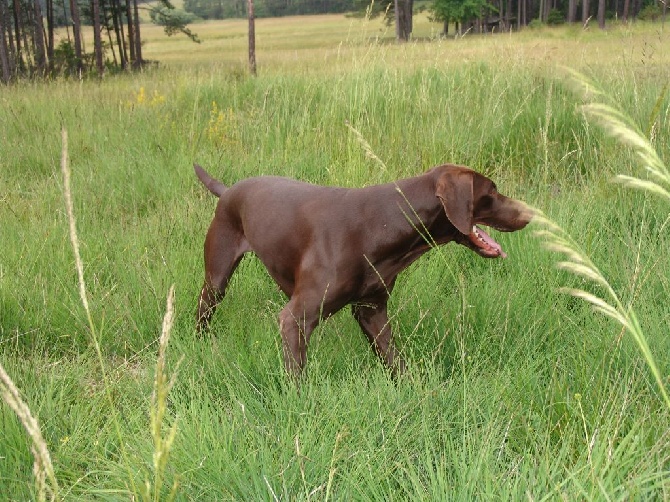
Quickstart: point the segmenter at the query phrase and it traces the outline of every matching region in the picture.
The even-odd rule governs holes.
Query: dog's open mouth
[[[468,237],[471,243],[477,247],[480,254],[487,257],[497,257],[506,258],[507,256],[498,243],[480,228],[473,224],[472,230]]]

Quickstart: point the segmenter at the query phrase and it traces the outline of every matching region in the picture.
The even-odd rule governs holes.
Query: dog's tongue
[[[500,257],[505,258],[507,257],[506,253],[502,250],[501,246],[484,231],[480,228],[476,226],[473,226],[472,231],[469,235],[470,241],[478,247],[482,249],[488,255],[492,257]]]

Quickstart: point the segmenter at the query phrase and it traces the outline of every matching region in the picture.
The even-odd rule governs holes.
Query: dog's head
[[[451,165],[437,167],[436,195],[441,201],[448,219],[458,231],[455,241],[465,245],[486,258],[507,257],[500,245],[477,225],[482,224],[500,231],[509,232],[523,229],[532,218],[532,210],[522,202],[515,200],[498,193],[495,183],[486,177],[466,167]]]

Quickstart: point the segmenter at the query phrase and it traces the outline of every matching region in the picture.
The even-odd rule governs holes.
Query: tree
[[[81,38],[81,23],[79,13],[79,8],[76,0],[69,0],[70,12],[73,26],[74,48],[76,61],[75,62],[75,68],[78,76],[81,76],[83,69],[83,56]]]
[[[97,71],[100,78],[103,74],[104,70],[102,47],[101,30],[100,17],[99,0],[92,0],[92,9],[94,32],[94,52]]]
[[[290,15],[333,13],[342,13],[352,10],[354,0],[254,0],[254,18],[267,17],[278,17]],[[184,0],[183,9],[205,19],[247,18],[248,4],[247,0]]]
[[[598,23],[600,29],[604,29],[605,27],[605,11],[606,1],[604,0],[599,0],[598,5],[598,9],[597,13]]]
[[[628,21],[628,17],[630,5],[630,0],[624,0],[624,5],[623,10],[622,21],[625,23],[629,22]]]
[[[394,0],[394,10],[396,33],[396,41],[408,41],[411,37],[413,21],[413,0]]]
[[[432,7],[432,11],[434,19],[442,21],[446,23],[451,22],[457,23],[462,31],[467,24],[476,25],[478,31],[481,31],[485,24],[484,19],[489,13],[498,12],[497,8],[486,0],[435,0]]]
[[[522,26],[526,26],[528,23],[527,8],[528,0],[518,0],[517,15],[518,20],[517,25],[518,30]]]
[[[53,67],[54,49],[54,9],[53,0],[45,0],[46,15],[47,21],[47,36],[46,57],[49,63],[49,67],[50,71]]]
[[[140,31],[140,21],[138,7],[138,0],[133,0],[133,17],[134,15],[133,30],[134,38],[131,44],[134,44],[134,52],[133,69],[141,68],[144,63],[142,56],[141,38]],[[130,17],[129,22],[130,24]]]
[[[47,62],[44,38],[43,22],[40,2],[36,0],[33,4],[33,13],[34,35],[33,39],[35,54],[36,69],[40,75],[45,75],[47,68]]]
[[[569,0],[568,6],[567,21],[569,23],[574,23],[576,19],[577,0]]]
[[[128,61],[127,48],[123,31],[123,21],[121,17],[121,8],[119,0],[111,0],[111,20],[113,25],[113,29],[116,35],[116,41],[119,53],[120,66],[122,70],[126,70]]]
[[[5,25],[6,21],[8,18],[6,11],[6,6],[4,2],[0,0],[0,80],[4,83],[8,83],[11,77],[10,63],[9,45],[7,42],[7,38],[11,39],[11,34],[8,38],[8,29]]]
[[[435,0],[431,8],[432,17],[434,20],[443,22],[445,26],[444,31],[444,35],[448,35],[448,26],[450,22],[460,23],[463,17],[462,0]]]
[[[163,25],[167,36],[182,32],[196,42],[198,37],[188,29],[187,24],[192,18],[174,9],[168,0],[160,0],[155,4],[138,5],[138,0],[0,0],[0,82],[7,83],[22,78],[36,78],[58,74],[83,76],[85,71],[92,70],[101,76],[106,69],[138,67],[142,65],[139,13],[140,9],[148,10],[157,23]],[[85,54],[82,43],[82,27],[86,24],[93,25],[94,41],[92,54]],[[55,29],[65,26],[65,37],[56,45]],[[107,43],[103,45],[102,36],[107,33]]]
[[[166,2],[161,2],[150,11],[150,17],[153,23],[164,27],[166,35],[171,36],[180,33],[184,34],[194,42],[199,43],[200,41],[197,35],[192,32],[186,25],[197,19],[194,15],[188,12],[174,8],[172,5]]]
[[[388,25],[394,24],[395,28],[396,39],[399,41],[407,41],[411,36],[413,25],[413,0],[380,0],[379,2],[370,0],[353,0],[353,7],[358,15],[374,18],[383,14]]]
[[[586,25],[589,19],[590,1],[591,0],[582,0],[582,18],[581,20],[583,25]]]

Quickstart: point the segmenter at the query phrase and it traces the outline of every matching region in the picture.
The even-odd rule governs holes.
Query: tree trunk
[[[396,37],[396,41],[409,41],[412,31],[412,20],[413,0],[395,0]]]
[[[410,39],[412,32],[412,9],[414,4],[414,0],[397,0],[400,13],[398,18],[400,30],[398,30],[400,34],[400,40],[405,42]]]
[[[138,10],[138,0],[133,0],[134,18],[134,29],[135,51],[135,58],[134,67],[139,68],[142,66],[143,62],[141,44],[140,26],[140,22]]]
[[[400,24],[401,24],[400,19],[400,0],[394,0],[394,8],[395,26],[396,42],[400,42],[401,40],[400,31],[401,33]]]
[[[249,69],[252,76],[257,76],[257,70],[255,50],[255,27],[254,4],[253,0],[248,0],[248,51]]]
[[[102,12],[103,20],[105,20],[104,27],[107,33],[108,37],[109,48],[111,52],[114,65],[116,68],[118,65],[118,63],[111,34],[110,26],[109,23],[105,17],[105,12],[106,14],[108,8],[103,0],[99,0],[100,4],[100,8]],[[113,9],[110,8],[109,10],[113,15]]]
[[[623,12],[622,19],[623,23],[627,23],[628,21],[628,17],[630,5],[630,0],[624,0]]]
[[[663,2],[662,17],[662,24],[664,24],[666,19],[668,2],[667,0]]]
[[[567,22],[570,23],[574,23],[576,18],[576,12],[577,4],[576,0],[569,0],[568,7],[567,18]]]
[[[23,49],[23,68],[28,73],[32,72],[34,68],[34,54],[31,54],[31,49],[35,46],[31,46],[28,40],[29,31],[26,27],[32,23],[32,16],[29,3],[23,16],[25,20],[22,25],[20,18],[17,22],[17,26],[19,27],[18,36],[22,37]]]
[[[505,25],[506,31],[512,32],[512,27],[510,14],[512,11],[512,0],[507,0],[507,5],[505,15]]]
[[[130,0],[126,0],[126,16],[128,23],[127,29],[128,33],[129,60],[134,64],[135,60],[135,47],[134,26],[132,13],[131,4]]]
[[[635,17],[639,12],[639,7],[638,9],[639,2],[635,0],[630,0],[630,4],[629,17],[635,18]]]
[[[39,73],[43,76],[46,74],[47,63],[44,39],[44,29],[41,8],[39,0],[34,0],[34,33],[33,40],[35,47],[35,62]]]
[[[99,0],[92,0],[92,12],[94,28],[94,50],[96,66],[99,76],[102,77],[104,72],[104,66],[102,50],[101,29]]]
[[[14,33],[16,38],[16,57],[17,67],[20,69],[24,69],[23,56],[22,52],[21,39],[21,33],[19,17],[21,11],[20,7],[19,0],[14,0],[13,4],[14,8],[14,23],[15,29]]]
[[[590,0],[582,0],[582,18],[581,20],[583,25],[587,25],[586,24],[589,18],[590,2]]]
[[[529,0],[522,0],[523,4],[523,22],[525,26],[527,26],[529,22]]]
[[[15,47],[15,40],[14,35],[12,31],[12,21],[9,13],[7,9],[8,6],[5,6],[5,21],[6,38],[8,45],[8,51],[9,67],[10,75],[14,76],[16,72],[17,68],[17,55]]]
[[[548,21],[549,13],[552,8],[552,4],[551,0],[545,0],[545,6],[544,4],[545,9],[544,11],[543,22],[545,23]]]
[[[78,5],[76,0],[70,0],[70,10],[73,26],[74,47],[76,62],[76,68],[78,76],[81,78],[83,69],[81,27]]]
[[[111,13],[114,30],[116,37],[116,41],[119,51],[120,66],[122,70],[125,70],[127,66],[127,59],[123,30],[123,23],[120,17],[120,6],[118,0],[111,0]]]
[[[4,0],[0,0],[0,74],[0,80],[4,83],[8,83],[11,77],[9,58],[9,51],[7,43],[6,34],[7,30],[5,26],[6,16],[6,9]]]
[[[50,71],[53,70],[54,56],[54,11],[53,0],[46,0],[47,29],[47,58],[49,62],[49,67]]]
[[[597,15],[599,28],[601,29],[605,29],[605,18],[606,0],[599,0],[598,7]]]
[[[498,29],[501,33],[505,31],[505,21],[506,15],[505,11],[506,3],[504,0],[500,0],[498,6],[499,10],[498,23]],[[487,12],[487,23],[489,17]],[[495,27],[494,27],[492,31],[495,31]]]

